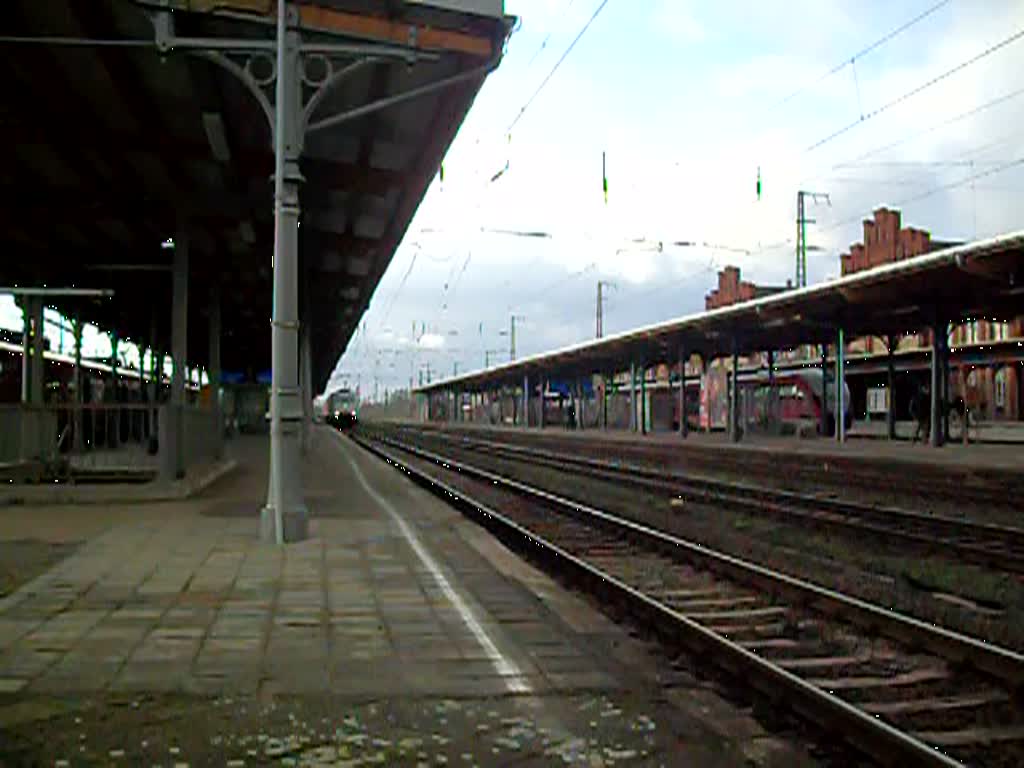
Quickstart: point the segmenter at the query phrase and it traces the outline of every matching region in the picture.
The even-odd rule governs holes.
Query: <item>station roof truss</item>
[[[817,284],[686,316],[527,357],[487,369],[438,380],[416,390],[420,392],[516,385],[526,376],[609,374],[627,369],[632,360],[650,365],[677,362],[681,348],[687,356],[697,354],[708,360],[733,354],[734,345],[740,355],[759,351],[791,349],[806,344],[834,344],[840,327],[848,340],[860,336],[895,336],[917,332],[943,321],[954,323],[977,318],[1009,319],[1024,314],[1024,230],[937,251],[877,267]]]
[[[8,0],[1,8],[4,97],[0,107],[0,137],[12,151],[1,185],[0,228],[5,237],[0,283],[11,285],[87,286],[114,290],[113,298],[52,301],[53,307],[162,350],[170,349],[171,251],[161,246],[184,223],[190,238],[189,364],[204,364],[209,336],[203,319],[208,295],[218,289],[222,304],[224,370],[259,371],[269,368],[274,224],[272,131],[266,108],[273,101],[277,0]],[[321,389],[353,333],[443,157],[488,73],[499,63],[512,24],[497,0],[303,0],[292,3],[303,41],[304,104],[310,104],[301,166],[300,299],[310,326],[314,384]],[[173,17],[172,37],[160,24]]]

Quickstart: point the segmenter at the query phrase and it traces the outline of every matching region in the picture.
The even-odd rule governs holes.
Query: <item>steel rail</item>
[[[934,625],[871,603],[718,551],[700,544],[603,511],[496,473],[492,472],[387,438],[378,438],[384,443],[429,460],[456,467],[462,473],[515,491],[520,494],[575,512],[663,546],[667,552],[687,557],[731,578],[786,595],[799,602],[863,628],[878,632],[894,640],[931,649],[948,660],[972,667],[1014,687],[1024,687],[1024,655],[958,632]]]
[[[503,514],[404,461],[380,446],[379,442],[442,465],[451,470],[477,477],[576,512],[591,515],[603,524],[613,523],[645,537],[653,536],[662,543],[673,538],[512,480],[386,438],[369,440],[359,435],[351,436],[359,445],[390,463],[492,531],[505,542],[549,562],[555,569],[584,583],[599,595],[614,599],[667,642],[680,645],[714,663],[724,671],[753,685],[759,692],[778,704],[784,702],[797,714],[828,729],[838,730],[852,746],[886,765],[955,767],[963,764],[914,737],[840,699],[720,635],[525,528]],[[734,558],[719,554],[724,559],[739,562]],[[689,544],[680,540],[671,543]]]
[[[963,561],[1017,573],[1024,573],[1024,529],[922,513],[890,506],[878,506],[851,501],[823,498],[813,495],[737,482],[683,474],[632,463],[614,462],[513,444],[482,440],[461,436],[451,438],[435,431],[425,431],[420,434],[439,441],[452,440],[468,448],[479,448],[496,453],[503,453],[518,460],[541,466],[563,467],[570,464],[594,476],[628,483],[647,489],[655,488],[690,500],[705,501],[708,496],[760,517],[791,518],[826,529],[862,532],[890,540],[896,539],[942,556],[955,552]],[[901,529],[900,524],[932,529],[940,536],[949,535],[974,542],[979,538],[1016,547],[1020,554],[986,548],[984,544],[945,539],[937,540],[918,532]],[[844,517],[823,516],[812,509],[800,509],[795,507],[812,508]]]

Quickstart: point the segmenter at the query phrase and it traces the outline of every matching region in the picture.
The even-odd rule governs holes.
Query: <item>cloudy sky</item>
[[[364,397],[407,386],[429,367],[433,378],[509,359],[509,319],[516,314],[518,357],[593,337],[597,282],[611,282],[605,307],[606,334],[700,310],[720,266],[735,264],[754,282],[780,285],[793,276],[797,190],[828,192],[831,201],[810,207],[809,241],[822,249],[807,255],[811,283],[838,275],[838,255],[861,236],[860,220],[880,204],[902,209],[904,224],[927,229],[937,238],[966,240],[1024,228],[1020,202],[1024,185],[1024,0],[779,1],[610,0],[543,89],[529,101],[602,0],[506,0],[506,11],[521,18],[501,66],[486,82],[445,161],[445,182],[436,178],[331,381],[360,386]],[[602,198],[601,154],[606,152],[609,200]],[[759,167],[764,187],[759,201],[754,190]],[[677,240],[708,245],[676,247]]]

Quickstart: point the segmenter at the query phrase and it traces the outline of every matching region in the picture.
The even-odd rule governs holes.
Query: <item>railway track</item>
[[[652,493],[671,495],[691,503],[708,504],[759,517],[768,517],[792,524],[875,539],[886,544],[897,544],[905,551],[908,547],[921,554],[945,557],[1014,574],[1024,574],[1024,529],[929,514],[889,506],[875,505],[679,473],[662,467],[600,459],[489,440],[421,431],[405,427],[399,433],[442,446],[448,442],[459,448],[533,465],[561,469],[571,467],[579,474],[632,486]]]
[[[782,706],[815,723],[885,765],[1020,765],[1024,756],[1024,714],[1020,706],[1024,674],[1024,656],[779,573],[462,462],[380,435],[369,438],[359,435],[355,439],[490,528],[499,537],[590,590],[606,602],[613,601],[671,646],[685,648]]]
[[[906,463],[907,473],[894,472],[892,463],[881,459],[849,458],[834,454],[803,454],[796,460],[772,450],[746,450],[675,439],[669,442],[658,439],[620,439],[624,436],[592,429],[582,432],[547,430],[543,431],[461,425],[417,424],[416,428],[441,434],[493,435],[503,442],[529,446],[544,444],[554,450],[574,452],[583,450],[591,457],[617,460],[624,459],[640,464],[655,462],[682,471],[708,476],[755,480],[761,484],[798,490],[824,487],[842,494],[858,493],[876,496],[881,492],[897,505],[912,506],[922,503],[945,505],[951,502],[1009,512],[1014,502],[1024,494],[1024,479],[1019,475],[994,468],[916,463]]]

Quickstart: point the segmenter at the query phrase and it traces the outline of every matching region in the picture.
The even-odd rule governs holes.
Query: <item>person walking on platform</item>
[[[916,443],[919,437],[926,443],[930,436],[930,390],[926,383],[914,395],[910,403],[910,416],[916,423],[912,442]]]

